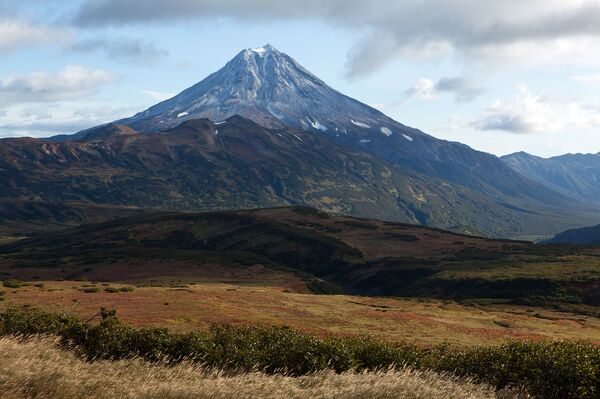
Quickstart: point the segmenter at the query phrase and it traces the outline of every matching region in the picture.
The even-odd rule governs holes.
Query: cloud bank
[[[347,68],[349,76],[367,75],[398,57],[415,59],[436,57],[454,53],[472,60],[491,60],[495,62],[555,63],[600,62],[600,0],[510,0],[491,2],[475,0],[413,0],[397,1],[337,0],[258,0],[250,2],[243,0],[145,0],[142,8],[137,0],[87,0],[73,15],[72,20],[75,25],[89,27],[155,23],[180,20],[227,18],[250,23],[278,21],[316,20],[344,29],[351,29],[362,33],[362,39],[349,50]]]
[[[587,129],[600,126],[600,107],[588,103],[579,99],[566,99],[550,97],[538,94],[533,94],[526,86],[521,86],[517,96],[509,100],[498,100],[487,108],[478,118],[471,123],[472,127],[484,131],[501,131],[520,134],[537,133],[567,132],[579,129]]]
[[[154,43],[138,39],[116,38],[111,39],[103,38],[91,38],[93,39],[83,40],[74,44],[69,48],[73,51],[85,53],[97,52],[101,52],[113,60],[137,64],[152,64],[169,55],[167,50],[157,47]]]
[[[117,77],[101,69],[92,69],[78,65],[70,65],[58,73],[38,72],[27,75],[14,75],[0,81],[0,106],[8,106],[25,103],[33,103],[52,102],[77,99],[94,93],[104,85],[114,82]]]
[[[67,40],[71,37],[70,31],[66,29],[51,28],[36,26],[24,21],[9,19],[0,19],[0,54],[21,49],[22,47],[31,45],[61,42]]]

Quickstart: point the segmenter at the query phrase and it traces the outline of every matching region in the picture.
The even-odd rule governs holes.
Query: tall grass
[[[74,354],[57,348],[58,338],[37,336],[25,339],[4,336],[0,341],[0,397],[15,399],[35,398],[40,399],[73,399],[77,398],[100,399],[134,398],[149,399],[189,399],[270,398],[374,398],[437,399],[441,398],[470,399],[515,398],[506,394],[495,393],[491,387],[452,377],[407,369],[357,373],[353,372],[336,373],[332,371],[323,371],[299,377],[292,377],[278,374],[270,375],[259,372],[236,373],[204,368],[193,363],[183,362],[173,366],[157,363],[149,363],[138,359],[86,362]]]
[[[5,335],[26,334],[54,334],[60,337],[62,345],[73,346],[90,360],[140,358],[150,361],[175,363],[189,361],[224,370],[260,371],[271,374],[282,373],[292,376],[299,376],[323,370],[332,370],[337,372],[377,370],[408,367],[415,370],[430,370],[472,379],[502,389],[522,389],[540,399],[600,398],[600,347],[588,343],[553,341],[539,342],[511,341],[498,345],[465,349],[451,346],[440,346],[426,349],[403,343],[386,343],[362,337],[321,339],[284,327],[236,327],[228,325],[213,326],[210,330],[184,334],[175,334],[163,328],[138,329],[121,322],[113,312],[103,311],[101,323],[93,324],[71,316],[10,310],[1,315],[0,333]]]

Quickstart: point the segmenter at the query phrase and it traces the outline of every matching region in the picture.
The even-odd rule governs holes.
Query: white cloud
[[[17,50],[29,45],[53,43],[60,42],[67,40],[72,36],[68,30],[34,26],[27,22],[18,20],[0,19],[0,53]]]
[[[104,123],[129,116],[138,110],[130,107],[123,107],[97,106],[93,104],[84,105],[64,103],[50,103],[52,104],[17,105],[6,109],[3,116],[0,120],[0,137],[20,137],[24,136],[35,137],[46,137],[57,134],[69,134]]]
[[[423,78],[418,80],[412,87],[405,91],[405,96],[408,97],[418,96],[420,98],[426,100],[433,100],[437,99],[437,95],[435,89],[435,85],[433,81],[429,79]]]
[[[509,100],[498,100],[486,109],[484,113],[470,125],[479,130],[494,130],[515,133],[538,133],[569,132],[574,130],[591,128],[600,126],[600,109],[578,99],[569,99],[555,98],[543,95],[532,94],[526,86],[521,86],[517,96]]]
[[[13,75],[0,81],[0,105],[4,106],[25,103],[53,102],[80,98],[94,93],[102,86],[115,81],[115,76],[106,71],[99,69],[92,69],[78,65],[70,65],[58,73],[50,73],[41,71],[26,75]]]
[[[459,102],[466,102],[474,100],[477,97],[484,93],[484,89],[475,85],[465,78],[461,77],[443,77],[436,83],[429,79],[424,78],[419,80],[410,88],[404,92],[406,97],[410,97],[417,96],[425,100],[434,100],[444,93],[448,93],[453,94],[456,101]]]

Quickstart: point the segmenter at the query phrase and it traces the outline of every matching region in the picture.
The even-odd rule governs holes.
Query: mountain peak
[[[234,115],[240,115],[266,127],[275,128],[286,126],[323,133],[334,137],[356,133],[355,139],[370,140],[364,136],[368,130],[372,135],[388,137],[401,128],[399,124],[368,105],[359,102],[333,89],[291,57],[268,44],[261,47],[244,49],[223,67],[200,82],[171,98],[129,118],[118,121],[142,132],[155,132],[176,126],[185,120],[197,118],[208,118],[213,121],[222,121]]]
[[[274,47],[270,44],[268,43],[264,45],[265,46],[254,48],[250,48],[245,51],[247,51],[255,53],[262,55],[273,53],[275,53],[279,54],[280,52]]]
[[[249,48],[244,50],[239,53],[242,57],[246,59],[254,57],[260,58],[264,59],[270,57],[279,57],[283,55],[283,54],[270,44],[267,44],[261,47]]]

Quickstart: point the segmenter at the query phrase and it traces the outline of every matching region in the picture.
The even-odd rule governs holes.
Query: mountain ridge
[[[63,162],[64,168],[57,175],[70,170],[71,183],[45,175],[58,186],[42,194],[60,201],[70,192],[71,199],[105,203],[158,207],[180,206],[184,209],[208,209],[303,204],[319,207],[334,212],[412,222],[446,228],[465,229],[494,236],[545,235],[600,219],[600,211],[522,175],[493,155],[474,150],[463,144],[440,140],[397,122],[371,107],[334,90],[287,55],[270,46],[241,51],[221,69],[177,95],[131,117],[88,129],[71,136],[54,137],[46,143],[65,143],[61,160],[51,160],[45,155],[37,155],[54,164]],[[40,196],[29,188],[18,190],[19,181],[26,185],[36,177],[26,176],[19,170],[7,183],[13,195]],[[231,118],[238,118],[244,134],[228,138],[227,148],[217,132]],[[126,180],[162,185],[153,201],[141,195],[147,190],[137,185],[127,186]],[[64,162],[86,164],[90,171],[79,175]],[[18,168],[25,168],[28,155],[10,153]],[[177,135],[190,139],[187,149],[182,147]],[[159,169],[172,177],[169,183],[156,173]],[[89,191],[78,193],[68,184],[77,184]],[[208,183],[214,185],[215,193],[208,193]],[[128,152],[130,147],[138,148],[136,155]],[[193,176],[193,166],[203,176]],[[248,166],[259,158],[263,164]],[[217,179],[218,174],[226,174],[228,179]],[[309,172],[313,166],[318,167],[318,173]],[[44,175],[35,165],[28,166]],[[16,146],[6,147],[14,152]]]
[[[600,204],[600,154],[568,154],[547,158],[538,157],[524,152],[519,152],[501,157],[502,161],[519,173],[577,200]]]
[[[341,146],[366,152],[393,164],[411,168],[420,173],[449,181],[490,196],[496,200],[519,208],[552,206],[559,210],[564,208],[566,199],[564,195],[518,173],[493,155],[474,150],[463,144],[437,139],[419,130],[405,126],[375,109],[333,89],[291,57],[269,45],[258,48],[243,50],[224,66],[201,81],[168,100],[163,101],[131,117],[115,121],[141,132],[157,132],[176,126],[187,119],[208,118],[216,123],[234,115],[240,115],[266,127],[288,126],[325,135]],[[79,132],[75,137],[80,137],[88,131]]]
[[[459,231],[498,236],[509,236],[525,228],[526,224],[520,221],[514,228],[515,212],[471,190],[453,186],[409,169],[391,165],[368,154],[341,148],[324,136],[292,128],[268,129],[237,115],[218,125],[207,119],[189,120],[172,129],[152,134],[110,135],[102,141],[79,139],[75,141],[55,143],[31,139],[14,139],[0,140],[0,183],[9,188],[6,195],[34,198],[41,193],[46,201],[74,200],[95,203],[194,210],[249,208],[297,204],[314,206],[333,212],[444,227]]]

